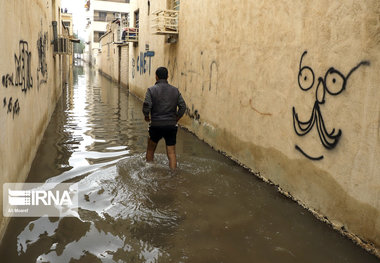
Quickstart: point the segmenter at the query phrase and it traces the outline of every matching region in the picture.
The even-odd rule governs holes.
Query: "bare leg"
[[[176,156],[175,145],[171,146],[166,146],[167,155],[169,160],[169,166],[171,170],[175,170],[177,166]]]
[[[157,143],[153,142],[149,137],[148,139],[146,155],[146,161],[149,162],[153,162],[154,156],[155,151],[157,146]]]

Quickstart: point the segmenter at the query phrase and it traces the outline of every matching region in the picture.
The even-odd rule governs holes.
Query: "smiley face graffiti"
[[[315,95],[315,100],[312,112],[309,120],[305,121],[300,120],[294,106],[292,109],[293,115],[293,126],[295,131],[298,136],[303,136],[309,133],[315,125],[317,129],[320,140],[322,144],[326,149],[331,150],[337,145],[342,134],[342,130],[340,129],[336,130],[334,127],[330,132],[326,127],[319,105],[326,103],[326,93],[332,96],[337,96],[345,90],[349,78],[359,67],[371,65],[368,61],[363,61],[350,70],[350,71],[346,76],[333,67],[329,68],[325,74],[324,78],[320,77],[318,79]],[[307,52],[305,50],[300,59],[298,78],[298,86],[303,91],[307,91],[313,88],[315,81],[315,76],[311,67],[302,65],[303,59]],[[313,157],[308,154],[297,145],[295,145],[295,148],[306,157],[312,160],[319,160],[323,159],[323,155],[317,157]]]

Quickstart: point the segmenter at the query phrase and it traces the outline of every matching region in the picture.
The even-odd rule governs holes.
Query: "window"
[[[99,42],[99,38],[106,33],[103,31],[94,31],[94,42],[98,43]]]
[[[97,21],[106,21],[107,17],[107,12],[104,12],[100,11],[99,10],[98,15],[99,20]]]
[[[134,22],[134,26],[135,28],[139,28],[139,10],[136,10],[134,13],[135,17]]]
[[[104,11],[95,10],[94,13],[94,21],[100,21],[104,22],[107,21],[107,13],[108,12]]]
[[[129,25],[129,13],[121,13],[121,24],[120,24],[122,28],[127,27],[129,27],[130,23]]]
[[[177,10],[178,12],[180,5],[180,0],[167,0],[167,9],[172,10]]]
[[[65,27],[70,28],[70,23],[71,25],[70,21],[63,21],[63,25],[64,23]]]
[[[124,21],[127,25],[128,27],[129,25],[129,13],[122,13],[122,21]]]

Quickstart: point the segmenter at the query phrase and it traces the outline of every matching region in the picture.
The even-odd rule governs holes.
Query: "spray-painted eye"
[[[325,84],[326,90],[330,95],[337,95],[341,93],[345,88],[346,84],[346,79],[344,75],[338,71],[333,68],[330,68],[326,73],[324,80]]]
[[[314,82],[314,74],[310,67],[303,67],[299,73],[298,80],[300,88],[305,91],[309,90],[313,86]]]
[[[312,88],[314,84],[315,78],[313,71],[309,66],[303,66],[302,68],[302,63],[303,57],[307,54],[306,50],[301,57],[299,70],[298,77],[298,82],[299,86],[302,90],[306,91]]]

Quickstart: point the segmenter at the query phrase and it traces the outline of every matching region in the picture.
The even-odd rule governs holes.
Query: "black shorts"
[[[172,125],[174,126],[150,126],[149,129],[149,134],[150,138],[153,142],[158,143],[160,139],[164,138],[167,146],[172,146],[176,144],[176,136],[178,128],[179,127]]]

